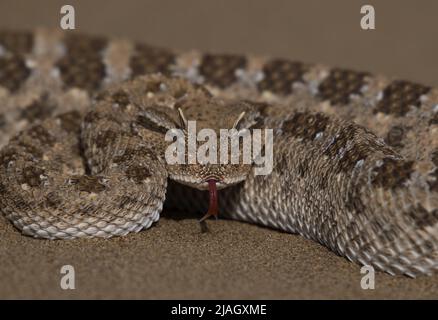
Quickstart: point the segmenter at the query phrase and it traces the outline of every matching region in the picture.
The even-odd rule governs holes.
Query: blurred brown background
[[[41,0],[0,0],[0,27],[27,28],[38,26],[59,27],[60,7],[65,4],[72,4],[76,10],[76,26],[79,31],[125,37],[146,41],[154,44],[181,49],[195,49],[243,53],[250,52],[291,58],[311,62],[322,62],[327,64],[387,74],[433,85],[438,85],[437,59],[438,55],[438,27],[437,22],[438,2],[433,0],[387,0],[383,1],[369,0],[232,0],[182,0],[95,0],[91,1]],[[360,28],[360,7],[365,4],[373,4],[376,10],[376,31],[365,31]]]
[[[377,272],[375,290],[361,290],[360,267],[334,254],[324,247],[301,237],[233,221],[211,221],[211,233],[201,234],[195,218],[170,219],[163,217],[151,230],[109,240],[45,241],[24,237],[4,219],[0,219],[0,298],[202,298],[206,299],[235,298],[438,298],[438,275],[413,280],[402,276],[394,277]],[[0,0],[0,27],[28,29],[38,26],[59,27],[60,9],[63,4],[73,4],[76,10],[76,23],[79,31],[141,40],[157,45],[181,49],[199,49],[217,52],[254,53],[284,57],[311,62],[319,62],[394,76],[433,85],[438,85],[437,61],[438,57],[437,25],[438,2],[431,0],[416,1],[412,0],[317,0],[284,1],[230,0],[162,0],[158,1],[116,0],[69,1],[65,0]],[[61,265],[73,264],[77,273],[77,290],[62,290],[59,286]],[[365,4],[375,5],[377,30],[364,32],[360,27],[360,7]]]

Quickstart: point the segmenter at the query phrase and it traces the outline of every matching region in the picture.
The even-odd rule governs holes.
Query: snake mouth
[[[200,222],[202,222],[209,218],[210,216],[214,216],[217,220],[218,214],[218,203],[217,180],[212,178],[210,178],[205,181],[208,183],[209,197],[209,208],[207,212],[200,220]]]

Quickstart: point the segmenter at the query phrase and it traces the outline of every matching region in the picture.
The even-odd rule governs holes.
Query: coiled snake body
[[[42,30],[31,32],[0,32],[0,204],[2,213],[25,234],[40,238],[67,239],[78,237],[109,237],[147,229],[158,219],[164,202],[184,210],[206,210],[205,196],[199,190],[220,188],[219,212],[225,216],[299,234],[319,242],[352,261],[394,274],[413,276],[432,273],[438,266],[438,90],[426,86],[353,71],[280,59],[222,54],[181,53],[120,40]],[[209,165],[169,165],[163,157],[168,143],[163,137],[170,128],[184,129],[188,120],[197,120],[198,130],[205,128],[273,128],[273,172],[268,175],[254,175],[254,165],[227,164]],[[215,214],[217,209],[210,206],[209,214]]]

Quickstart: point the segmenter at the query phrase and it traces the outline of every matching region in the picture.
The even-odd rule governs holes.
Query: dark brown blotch
[[[372,179],[372,184],[376,186],[381,187],[385,189],[394,189],[402,187],[405,182],[410,178],[410,176],[414,169],[413,170],[414,161],[397,160],[389,158],[385,158],[382,165],[378,167],[374,168],[372,174],[374,175]]]
[[[31,71],[26,65],[25,61],[23,57],[18,55],[0,57],[0,86],[4,87],[13,93],[17,91],[30,75]]]
[[[85,53],[93,54],[97,52],[100,52],[106,48],[108,41],[104,37],[88,35],[80,34],[66,34],[64,41],[66,47],[69,51],[82,53],[87,54]]]
[[[88,91],[90,93],[100,88],[102,82],[106,75],[106,68],[102,58],[102,51],[106,46],[107,42],[104,38],[80,35],[68,35],[65,40],[66,49],[66,55],[59,60],[56,65],[60,72],[64,85],[68,88],[79,88]]]
[[[40,142],[42,146],[47,146],[51,147],[55,144],[56,140],[56,138],[51,134],[50,134],[48,130],[41,125],[36,125],[27,131],[27,135],[33,139],[34,139]]]
[[[0,195],[4,195],[6,194],[8,190],[5,184],[3,184],[0,180]]]
[[[130,60],[130,65],[132,73],[132,77],[135,77],[139,75],[143,75],[155,73],[161,73],[166,75],[170,73],[170,66],[174,63],[175,59],[175,55],[170,51],[164,49],[147,46],[147,45],[140,44],[136,46],[135,51]]]
[[[41,98],[35,101],[22,110],[20,114],[21,118],[26,119],[30,122],[34,122],[37,120],[42,120],[46,119],[51,116],[53,112],[56,108],[55,105],[50,102],[47,95],[43,95]]]
[[[92,124],[104,118],[101,113],[98,112],[94,110],[91,110],[86,114],[84,118],[84,122],[88,124]]]
[[[351,95],[356,94],[356,95],[361,93],[361,89],[364,85],[366,76],[368,76],[368,73],[352,71],[351,70],[341,69],[336,68],[332,70],[327,78],[319,85],[318,90],[318,97],[323,100],[329,100],[332,105],[345,105],[349,103]]]
[[[6,169],[11,161],[16,161],[19,157],[18,152],[16,148],[9,146],[5,146],[0,152],[0,164],[3,165],[4,169],[5,167]]]
[[[285,121],[282,128],[285,133],[291,134],[296,137],[302,138],[304,140],[314,140],[317,134],[324,131],[329,123],[329,118],[323,114],[319,113],[298,112],[290,119]]]
[[[21,176],[20,182],[28,185],[32,187],[39,187],[41,184],[43,180],[43,176],[45,175],[45,171],[41,168],[34,166],[28,166],[23,169]]]
[[[125,172],[127,177],[132,180],[136,182],[134,183],[140,184],[146,179],[152,176],[152,175],[149,169],[139,164],[137,165],[133,165],[129,166]]]
[[[105,148],[116,140],[118,136],[117,132],[116,132],[112,130],[105,130],[107,131],[102,131],[98,132],[97,136],[95,140],[95,143],[98,148]]]
[[[79,111],[75,110],[68,112],[62,114],[58,116],[58,119],[60,119],[60,124],[62,129],[66,131],[66,132],[79,133],[81,129],[82,117]]]
[[[359,213],[363,213],[365,211],[366,207],[361,198],[359,193],[357,189],[352,189],[348,192],[345,204],[346,209],[350,211],[351,212]]]
[[[63,84],[68,88],[77,88],[85,90],[90,93],[100,88],[101,83],[106,75],[105,66],[100,56],[76,57],[72,55],[67,55],[57,62],[57,66],[60,71]]]
[[[421,105],[420,97],[428,93],[431,88],[426,86],[421,85],[406,81],[394,81],[388,86],[384,89],[382,98],[374,111],[375,113],[380,112],[387,114],[392,114],[396,116],[404,116],[409,110],[411,106],[418,107]]]
[[[23,152],[24,152],[30,155],[35,159],[40,159],[43,157],[44,151],[36,145],[35,144],[31,144],[27,142],[23,141],[18,141],[18,145],[23,148]]]
[[[284,168],[287,168],[289,165],[288,159],[289,159],[288,155],[284,153],[279,153],[278,157],[275,158],[275,160],[274,171],[275,171],[281,175],[284,171]]]
[[[13,202],[13,205],[16,209],[21,210],[27,210],[31,208],[31,205],[23,198],[19,195],[15,193],[11,198]]]
[[[45,207],[54,208],[58,208],[62,203],[63,202],[61,197],[58,193],[54,191],[55,192],[51,192],[46,195],[45,200],[43,203],[44,208]]]
[[[84,175],[82,176],[74,176],[69,179],[69,184],[74,185],[76,189],[82,192],[95,193],[99,193],[107,189],[105,185],[102,181],[103,178],[99,176],[94,176]]]
[[[298,174],[301,177],[305,177],[309,171],[309,162],[307,161],[303,161],[299,163],[297,168]]]
[[[134,198],[135,197],[127,196],[126,195],[121,197],[120,196],[119,203],[119,208],[122,209],[123,209],[136,204],[138,203],[138,199]]]
[[[122,107],[126,107],[130,102],[130,99],[128,95],[125,91],[121,90],[119,90],[113,94],[111,96],[114,103],[115,103]]]
[[[207,83],[216,86],[220,88],[226,88],[237,80],[236,74],[236,70],[245,68],[247,62],[245,56],[226,54],[205,54],[202,58],[199,68],[200,73],[205,79]]]
[[[258,83],[258,89],[261,91],[268,91],[272,92],[276,94],[285,95],[292,93],[293,89],[292,85],[296,82],[304,82],[303,76],[308,71],[308,66],[302,63],[283,59],[276,59],[270,61],[264,65],[263,70],[264,79]]]
[[[34,38],[33,34],[29,32],[19,31],[0,31],[0,45],[2,46],[9,52],[21,54],[25,54],[30,53],[33,47],[34,42]]]
[[[100,121],[104,119],[104,120],[109,122],[113,122],[116,124],[122,124],[123,120],[121,118],[122,114],[118,112],[114,112],[110,105],[105,105],[105,106],[107,110],[99,110],[101,111],[92,110],[87,113],[83,119],[84,123],[89,124],[95,124]]]
[[[407,212],[407,214],[418,228],[424,228],[435,225],[438,221],[438,210],[436,209],[430,212],[425,209],[422,205],[418,204],[414,206]]]

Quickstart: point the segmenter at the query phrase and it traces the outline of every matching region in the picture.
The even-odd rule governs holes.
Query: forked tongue
[[[209,218],[210,216],[214,216],[217,220],[218,214],[218,200],[216,180],[212,179],[211,179],[207,181],[209,186],[209,208],[207,213],[201,218],[200,222],[202,222]]]

